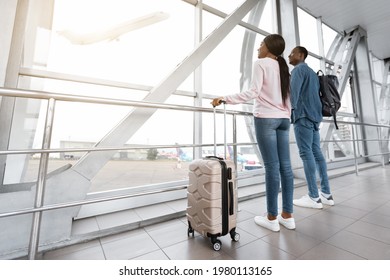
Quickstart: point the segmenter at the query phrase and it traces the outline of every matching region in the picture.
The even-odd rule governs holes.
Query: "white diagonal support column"
[[[246,29],[244,36],[242,47],[241,55],[240,70],[241,75],[240,82],[240,92],[248,88],[249,88],[252,76],[253,59],[253,55],[255,50],[255,43],[257,34]],[[248,23],[253,25],[258,26],[266,4],[268,0],[260,0],[256,7],[252,11],[248,19]],[[257,142],[254,127],[254,121],[253,117],[246,116],[245,121],[248,134],[251,142]],[[254,148],[256,154],[259,160],[261,160],[261,154],[259,149],[256,144]],[[249,111],[250,109],[248,105],[244,104],[242,106],[245,111]],[[234,147],[235,151],[237,150],[237,147]],[[236,154],[236,152],[233,153]]]
[[[241,20],[258,2],[258,0],[247,0],[234,11],[205,39],[200,43],[198,47],[175,68],[172,73],[150,92],[144,101],[157,102],[164,102],[176,89],[201,63],[233,29]],[[119,146],[125,144],[151,116],[155,113],[157,109],[139,108],[135,108],[110,132],[95,146]],[[72,169],[90,180],[94,177],[99,170],[109,161],[114,152],[87,153]]]
[[[6,70],[6,74],[4,83],[4,87],[9,88],[17,88],[18,81],[19,69],[22,60],[23,48],[27,18],[29,4],[29,0],[19,0],[17,4],[11,41],[10,50],[8,57],[8,62]],[[12,97],[2,97],[0,105],[0,150],[7,150],[9,145],[11,130],[16,98]],[[0,156],[0,185],[3,183],[6,165],[7,156]]]
[[[378,118],[376,96],[375,98],[372,74],[371,65],[367,40],[367,36],[362,36],[359,43],[356,52],[354,71],[358,79],[356,79],[358,91],[357,91],[359,103],[358,113],[360,122],[374,124],[378,124]],[[362,126],[363,137],[366,141],[363,142],[366,155],[375,155],[380,154],[380,146],[379,137],[380,131],[377,127],[367,126]],[[382,162],[382,157],[374,156],[370,156],[367,160],[375,162]]]
[[[288,56],[291,52],[296,46],[300,45],[299,29],[298,22],[298,13],[297,0],[291,0],[287,1],[283,0],[276,0],[276,10],[278,22],[278,33],[282,35],[285,40],[286,44],[284,53],[284,57],[288,64]],[[291,162],[294,172],[294,176],[298,178],[304,178],[304,173],[302,168],[302,161],[300,157],[297,145],[293,144],[294,145],[290,145],[290,152]],[[290,142],[296,142],[293,126],[290,126],[290,134],[289,138]],[[290,70],[294,69],[292,65],[290,65]]]
[[[359,44],[361,37],[365,36],[365,32],[359,27],[354,30],[350,32],[341,39],[337,35],[330,51],[331,58],[334,57],[334,61],[333,74],[337,76],[339,81],[339,89],[340,97],[342,98],[346,85],[349,80],[349,78],[355,57],[357,48]],[[330,140],[334,130],[334,123],[326,123],[324,122],[321,128],[321,139],[324,141],[322,145],[322,149],[326,150],[329,143],[327,140]]]
[[[390,85],[388,82],[388,78],[390,74],[390,59],[386,59],[385,62],[383,74],[382,84],[378,107],[379,111],[378,115],[379,123],[386,125],[390,125]],[[382,141],[381,144],[381,153],[385,154],[384,157],[384,162],[389,162],[389,143],[390,129],[386,128],[382,128],[380,136]]]

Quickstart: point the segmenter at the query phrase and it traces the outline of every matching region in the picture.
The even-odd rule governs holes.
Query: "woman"
[[[276,34],[272,34],[265,37],[258,50],[258,60],[254,63],[252,81],[249,90],[236,94],[213,99],[212,106],[218,106],[223,100],[228,104],[239,104],[254,99],[253,113],[255,120],[255,127],[257,140],[265,168],[266,186],[267,212],[267,216],[256,216],[254,219],[255,223],[272,231],[280,231],[279,223],[289,229],[295,229],[295,221],[292,216],[293,210],[293,176],[290,159],[289,144],[289,135],[291,108],[289,95],[290,79],[289,69],[284,58],[281,56],[285,48],[285,42],[282,36]],[[278,197],[280,182],[282,190],[282,201],[283,203],[281,215],[278,215]]]

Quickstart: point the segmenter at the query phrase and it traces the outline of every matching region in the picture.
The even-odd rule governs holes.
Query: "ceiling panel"
[[[390,23],[390,0],[325,0],[297,0],[298,6],[305,10],[316,17],[322,17],[323,22],[337,31],[341,32],[348,30],[357,26],[361,26],[367,33],[369,49],[376,56],[381,59],[390,58],[390,41],[389,37]]]

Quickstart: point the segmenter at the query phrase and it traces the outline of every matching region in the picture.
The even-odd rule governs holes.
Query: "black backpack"
[[[337,76],[333,75],[325,75],[320,69],[317,73],[320,85],[320,90],[319,94],[322,105],[322,115],[328,117],[333,116],[333,118],[336,129],[338,129],[337,121],[336,118],[336,114],[339,109],[341,105],[341,100],[340,95],[338,91],[339,82]]]

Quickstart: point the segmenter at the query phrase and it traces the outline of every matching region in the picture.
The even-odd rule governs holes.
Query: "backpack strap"
[[[335,109],[336,108],[332,107],[332,114],[335,126],[336,129],[338,130],[339,129],[337,124],[336,115]]]

